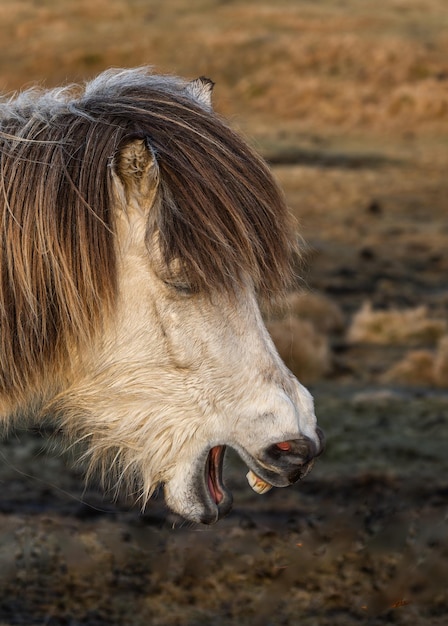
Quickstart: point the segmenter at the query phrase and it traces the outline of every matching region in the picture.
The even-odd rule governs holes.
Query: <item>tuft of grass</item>
[[[433,345],[447,332],[447,324],[445,320],[430,318],[427,306],[420,306],[413,309],[401,310],[393,309],[385,311],[374,311],[370,303],[365,303],[361,309],[355,314],[348,332],[348,342],[353,343],[368,343],[384,345]]]
[[[436,351],[424,350],[411,350],[398,362],[391,367],[383,376],[383,381],[387,383],[436,387],[443,388],[448,388],[448,335],[444,335],[438,343]]]

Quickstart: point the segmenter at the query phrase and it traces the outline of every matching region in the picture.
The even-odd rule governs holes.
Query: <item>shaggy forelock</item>
[[[1,390],[6,393],[23,389],[33,380],[66,361],[83,342],[90,340],[114,307],[117,291],[116,250],[111,168],[118,150],[134,138],[145,138],[156,156],[160,175],[158,199],[148,217],[147,244],[150,248],[157,236],[166,268],[175,268],[193,292],[210,292],[217,289],[231,293],[244,282],[250,279],[261,297],[271,299],[290,282],[294,230],[282,195],[264,162],[216,115],[191,98],[186,82],[176,78],[151,75],[147,69],[106,71],[84,87],[72,86],[54,90],[33,89],[0,104],[0,226],[2,246],[0,257],[0,336],[2,344]]]

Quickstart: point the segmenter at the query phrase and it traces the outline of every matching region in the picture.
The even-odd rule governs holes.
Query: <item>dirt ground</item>
[[[196,0],[170,3],[114,0],[94,3],[65,0],[3,0],[0,9],[0,85],[6,93],[37,80],[51,84],[90,76],[106,67],[154,64],[158,69],[188,76],[209,75],[216,81],[216,105],[269,159],[298,219],[305,242],[301,287],[326,298],[339,309],[342,322],[326,332],[328,368],[308,384],[315,398],[318,419],[327,436],[327,450],[310,475],[299,485],[260,496],[249,490],[241,460],[229,454],[225,476],[234,493],[234,510],[214,528],[189,526],[165,509],[162,497],[155,498],[143,515],[124,501],[113,502],[92,486],[85,488],[82,476],[59,452],[56,434],[40,430],[11,432],[0,444],[0,625],[153,626],[245,625],[255,626],[446,625],[448,621],[448,453],[448,379],[428,377],[425,367],[437,358],[438,340],[428,333],[402,341],[351,341],[354,317],[367,301],[374,310],[411,310],[423,304],[427,320],[444,323],[448,318],[448,12],[444,0],[306,1],[257,2]],[[403,359],[412,366],[412,377],[390,373]]]

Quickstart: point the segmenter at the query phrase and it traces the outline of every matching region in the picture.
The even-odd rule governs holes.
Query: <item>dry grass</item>
[[[321,293],[301,291],[291,293],[287,298],[283,306],[272,312],[267,324],[268,329],[280,355],[289,368],[304,383],[316,382],[330,372],[332,368],[332,358],[330,344],[330,336],[335,333],[340,333],[344,327],[345,320],[341,309],[336,303]]]
[[[284,319],[268,322],[267,327],[281,357],[292,372],[303,382],[307,384],[318,380],[330,370],[331,365],[328,338],[317,330],[310,321],[302,320],[292,316],[288,316]]]
[[[349,343],[369,343],[385,345],[434,345],[440,337],[446,333],[448,323],[444,320],[432,319],[426,306],[420,306],[414,309],[402,310],[374,311],[370,303],[366,303],[354,316],[347,335]]]
[[[407,353],[404,358],[393,366],[384,374],[382,378],[385,383],[425,386],[434,386],[435,382],[434,371],[434,354],[428,350],[414,350]]]
[[[220,84],[219,106],[227,113],[246,111],[265,120],[281,119],[307,130],[366,128],[378,132],[395,130],[416,132],[438,128],[448,122],[448,64],[447,14],[442,0],[432,0],[430,9],[422,2],[394,2],[359,3],[351,0],[343,5],[326,0],[317,3],[282,0],[273,5],[269,1],[217,3],[212,0],[193,0],[186,5],[182,1],[148,3],[137,0],[119,0],[91,2],[70,0],[47,0],[43,2],[3,0],[0,12],[2,51],[0,58],[0,84],[4,90],[16,89],[31,80],[44,80],[50,84],[94,74],[106,67],[154,64],[161,70],[189,76],[210,75]]]
[[[427,386],[443,388],[448,388],[448,334],[442,337],[438,343],[436,351],[424,350],[412,350],[407,353],[404,358],[390,368],[383,376],[383,381],[387,383],[395,383],[409,385]]]
[[[280,318],[290,315],[300,319],[309,321],[317,331],[327,334],[343,331],[345,323],[345,318],[341,309],[335,301],[318,292],[298,291],[292,293],[286,298],[285,302],[279,310],[275,312],[275,317]]]

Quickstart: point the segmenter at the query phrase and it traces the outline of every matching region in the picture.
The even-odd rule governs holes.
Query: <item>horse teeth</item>
[[[260,478],[251,470],[246,475],[249,484],[254,491],[259,494],[263,494],[269,491],[273,486]]]

